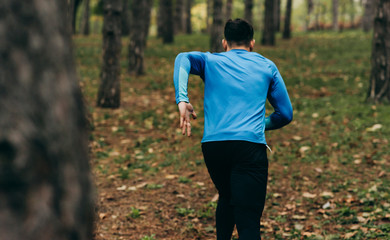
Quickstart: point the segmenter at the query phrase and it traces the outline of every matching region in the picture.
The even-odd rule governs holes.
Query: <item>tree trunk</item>
[[[233,1],[234,0],[228,0],[226,1],[225,12],[225,18],[226,20],[231,19],[232,15]]]
[[[290,39],[291,37],[291,22],[292,4],[292,0],[287,0],[286,8],[285,19],[283,35],[284,40],[285,39]]]
[[[174,42],[174,32],[173,23],[172,4],[172,0],[161,0],[160,3],[161,12],[162,16],[162,33],[163,43],[165,44]]]
[[[212,4],[213,6],[212,1],[214,0],[205,0],[207,1],[207,5],[206,22],[207,33],[210,34],[211,32],[210,20],[212,16]]]
[[[163,10],[164,12],[164,7],[162,7],[162,3],[163,2],[159,1],[159,6],[157,14],[157,37],[162,38],[164,30],[163,31],[164,25],[164,15]]]
[[[146,44],[146,38],[147,38],[150,21],[151,0],[133,0],[132,15],[133,16],[130,40],[129,45],[128,59],[129,61],[128,70],[130,73],[135,72],[137,76],[144,74],[144,51]]]
[[[252,12],[253,14],[253,0],[245,0],[245,6],[244,17],[248,22],[252,23],[253,21],[252,16],[253,16]]]
[[[390,33],[390,0],[378,0],[378,2],[374,24],[374,32],[372,52],[372,56],[371,60],[372,68],[370,80],[370,86],[368,94],[368,101],[377,103],[383,101],[390,102]]]
[[[370,31],[373,28],[374,22],[375,13],[376,3],[377,0],[366,0],[364,12],[362,23],[363,27],[363,30],[366,32]]]
[[[271,45],[271,46],[275,45],[275,34],[274,15],[274,4],[273,0],[265,0],[265,11],[263,31],[262,40],[262,44],[265,45]]]
[[[350,7],[351,5],[350,14],[350,28],[354,29],[356,28],[355,21],[355,2],[354,0],[350,0]]]
[[[2,0],[0,6],[1,17],[0,22],[1,29],[0,34],[1,43],[0,48],[0,217],[0,238],[6,240],[50,240],[54,239],[63,240],[69,239],[88,240],[92,239],[94,208],[91,179],[88,156],[88,135],[82,96],[78,83],[73,60],[69,30],[70,23],[67,13],[66,1],[28,1]]]
[[[339,0],[332,0],[332,27],[334,31],[339,31],[338,18],[338,12],[339,4]]]
[[[74,29],[73,24],[74,14],[75,0],[67,0],[67,16],[66,21],[68,26],[68,30],[70,34],[72,34],[74,33]]]
[[[132,23],[130,14],[129,13],[129,4],[128,6],[129,0],[123,0],[122,6],[121,19],[121,36],[128,36],[130,33],[130,24]]]
[[[121,40],[121,25],[122,17],[121,19],[122,5],[123,0],[104,0],[104,12],[103,35],[103,63],[101,77],[101,83],[98,92],[97,106],[107,108],[118,108],[120,105],[120,62]]]
[[[313,10],[313,0],[306,0],[307,6],[307,14],[305,22],[305,31],[308,31],[310,27],[310,22],[311,14]]]
[[[183,17],[184,13],[185,2],[183,2],[188,0],[176,0],[175,7],[174,26],[174,30],[175,34],[184,32],[184,21],[183,23],[184,15]]]
[[[210,44],[211,52],[221,52],[223,51],[222,42],[221,42],[223,38],[223,18],[222,13],[223,5],[222,0],[213,0],[213,23],[211,29],[211,33]]]
[[[81,0],[67,0],[69,1],[74,5],[71,7],[72,13],[71,12],[72,21],[71,19],[72,27],[72,33],[75,34],[76,32],[76,20],[77,12],[81,2],[83,1]]]
[[[186,1],[185,22],[185,30],[186,34],[192,34],[192,27],[191,16],[192,2],[194,0],[184,0]]]
[[[274,0],[274,19],[275,31],[278,32],[280,31],[280,26],[281,10],[281,0]]]
[[[84,0],[84,8],[82,21],[81,28],[81,33],[84,35],[89,35],[90,29],[89,23],[90,9],[89,4],[90,4],[89,0]]]

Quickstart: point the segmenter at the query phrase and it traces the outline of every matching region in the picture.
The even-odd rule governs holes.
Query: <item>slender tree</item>
[[[221,42],[223,38],[223,19],[222,14],[223,4],[222,0],[213,0],[213,22],[211,30],[211,34],[210,43],[211,52],[221,52],[223,51],[222,42]]]
[[[283,34],[283,38],[286,39],[290,39],[291,37],[291,22],[292,4],[292,0],[287,0],[285,16],[284,29]]]
[[[274,19],[275,31],[278,32],[279,32],[281,28],[280,24],[281,12],[281,0],[274,0]]]
[[[332,27],[334,31],[339,31],[338,17],[339,13],[338,12],[339,4],[339,0],[332,0]]]
[[[172,0],[161,0],[160,3],[161,12],[162,16],[162,33],[163,43],[173,43],[174,41],[174,34],[173,21],[173,17]]]
[[[213,0],[206,0],[207,6],[206,12],[207,10],[206,16],[207,14],[206,19],[206,23],[207,33],[211,34],[211,30],[210,19],[212,18],[212,14]]]
[[[144,3],[145,4],[146,4],[144,9],[145,13],[144,14],[145,18],[144,25],[144,31],[143,42],[145,48],[147,44],[147,39],[149,35],[149,31],[151,20],[151,13],[153,4],[153,0],[145,0]],[[134,20],[133,20],[134,22],[136,21]]]
[[[130,30],[131,18],[132,18],[130,13],[129,6],[129,0],[123,0],[122,6],[121,19],[121,35],[123,36],[127,36],[130,34]]]
[[[82,21],[81,26],[81,33],[84,35],[89,35],[90,29],[89,23],[90,11],[90,1],[88,0],[84,0],[84,5]]]
[[[188,1],[186,0],[176,0],[175,5],[174,25],[174,32],[177,33],[175,34],[184,32],[184,26],[185,22],[183,21],[184,17],[184,7],[187,5],[184,3]]]
[[[88,135],[82,96],[78,83],[72,55],[69,27],[70,23],[67,19],[66,1],[44,1],[2,0],[0,6],[0,37],[1,41],[0,52],[0,204],[0,238],[6,240],[37,239],[41,240],[64,239],[92,240],[94,208],[91,179],[88,156]]]
[[[129,62],[128,69],[130,73],[135,72],[137,76],[144,74],[144,50],[146,46],[146,40],[148,33],[147,29],[149,29],[150,17],[151,0],[133,0],[132,14],[133,18],[132,23],[128,52],[128,56]]]
[[[252,12],[253,14],[253,0],[245,0],[245,6],[244,17],[248,22],[252,23],[253,21],[252,16],[253,16]]]
[[[121,19],[122,6],[123,0],[104,0],[103,46],[103,63],[101,77],[101,83],[98,92],[97,106],[107,108],[118,108],[120,105],[120,62],[121,40],[121,25],[122,17]]]
[[[185,30],[186,34],[192,34],[192,31],[191,12],[193,1],[194,0],[184,0],[186,1],[185,14]]]
[[[390,0],[378,0],[377,8],[376,13],[374,24],[374,35],[373,40],[372,55],[371,60],[372,68],[370,80],[370,87],[368,93],[368,100],[375,103],[379,102],[384,101],[390,102],[390,33]]]
[[[313,11],[314,5],[313,0],[306,0],[307,8],[307,14],[305,22],[305,30],[308,31],[310,27],[310,23],[311,15]]]
[[[264,23],[263,30],[262,41],[261,41],[263,45],[275,45],[275,34],[274,15],[274,4],[273,0],[265,0],[265,10]]]
[[[225,10],[225,16],[224,16],[226,20],[230,19],[232,16],[233,0],[228,0],[226,1]]]

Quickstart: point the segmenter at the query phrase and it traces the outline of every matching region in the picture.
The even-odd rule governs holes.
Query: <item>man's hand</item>
[[[182,130],[182,134],[185,135],[186,130],[187,132],[187,136],[191,136],[191,125],[190,123],[191,117],[196,120],[197,116],[192,105],[189,103],[184,102],[180,102],[178,105],[180,116],[180,127]]]

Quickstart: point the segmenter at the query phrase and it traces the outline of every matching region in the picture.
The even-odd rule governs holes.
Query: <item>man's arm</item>
[[[284,82],[276,66],[272,62],[273,77],[269,89],[267,98],[274,109],[274,112],[270,116],[265,119],[265,130],[272,130],[280,128],[286,125],[292,121],[293,115],[293,111],[290,99]]]
[[[174,77],[173,77],[175,89],[176,102],[178,106],[180,114],[180,127],[182,130],[182,134],[185,135],[186,130],[189,137],[191,134],[191,125],[190,123],[191,117],[196,119],[196,114],[192,106],[189,102],[188,93],[188,78],[190,73],[193,74],[198,75],[204,78],[204,67],[205,63],[204,58],[204,53],[198,52],[191,52],[189,53],[181,53],[176,57],[174,71]]]

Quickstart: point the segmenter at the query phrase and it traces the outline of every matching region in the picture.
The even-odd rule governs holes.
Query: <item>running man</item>
[[[267,147],[264,131],[281,128],[291,122],[293,113],[291,104],[285,84],[275,64],[258,53],[252,52],[255,42],[253,38],[253,27],[247,21],[240,19],[228,20],[224,29],[225,38],[221,41],[226,52],[221,53],[197,52],[180,53],[175,60],[174,77],[175,93],[180,115],[180,125],[183,134],[191,135],[190,117],[196,119],[196,113],[189,101],[187,90],[189,74],[199,75],[204,80],[204,111],[205,119],[202,143],[202,149],[206,165],[211,178],[219,193],[219,198],[216,213],[217,240],[230,240],[235,224],[237,228],[240,240],[255,240],[260,239],[260,220],[264,207],[266,193],[268,170]],[[265,117],[265,106],[267,98],[275,110],[269,117]]]

